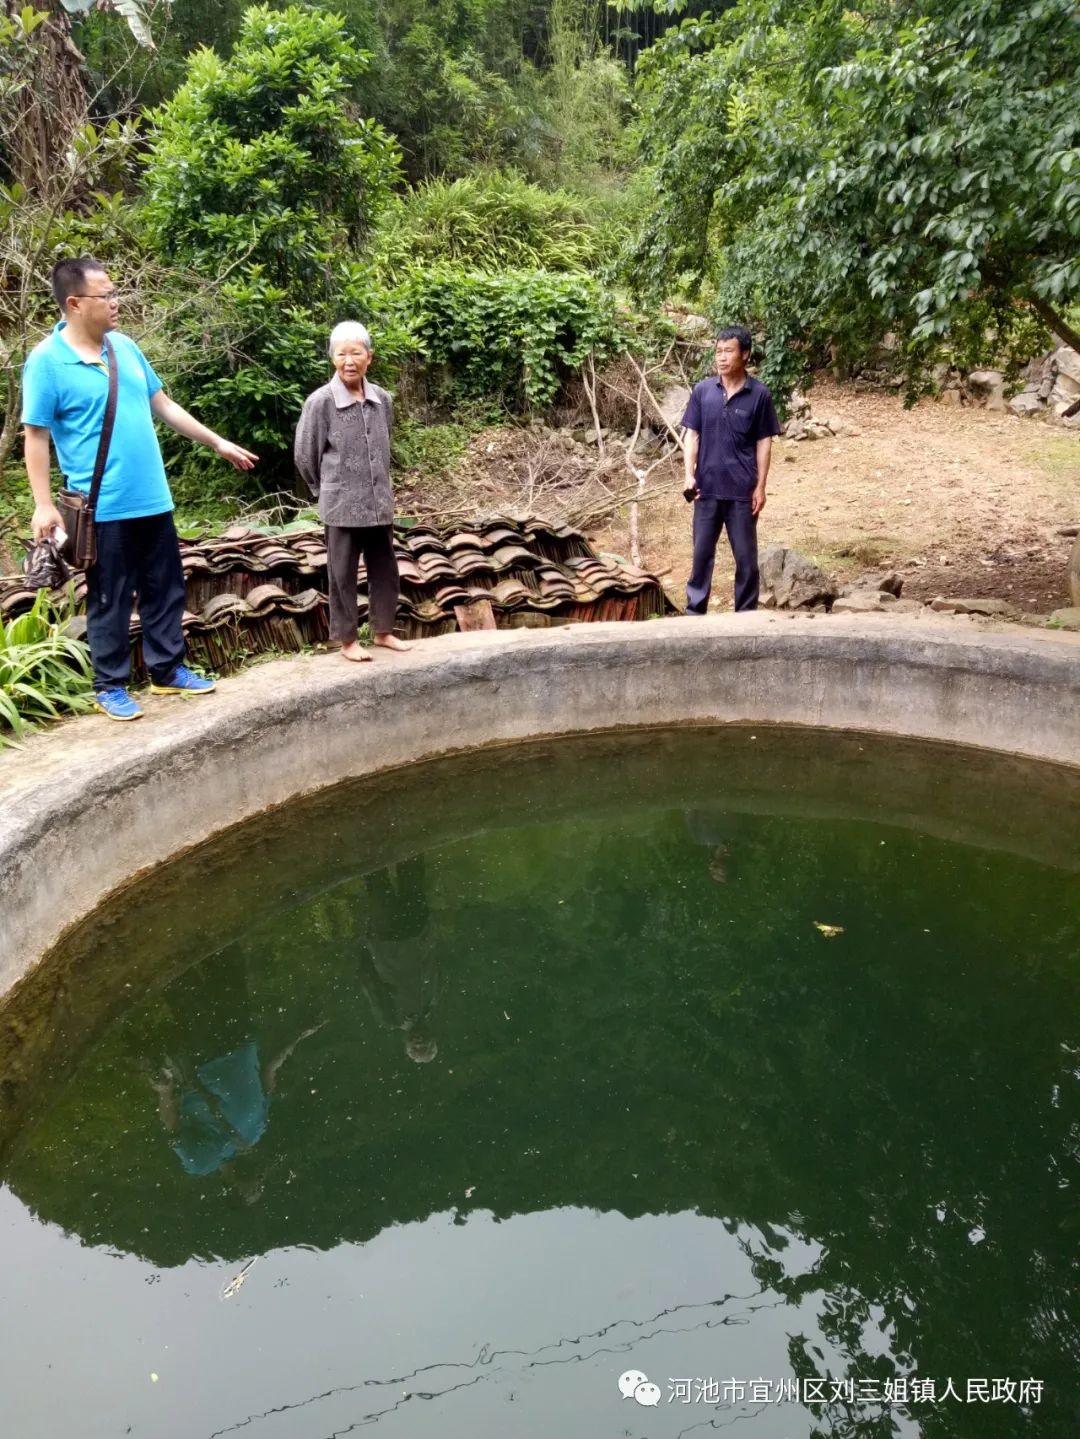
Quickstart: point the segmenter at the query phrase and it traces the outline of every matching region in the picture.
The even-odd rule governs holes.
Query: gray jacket
[[[393,500],[389,472],[393,404],[389,393],[365,378],[363,402],[357,399],[335,373],[328,384],[313,392],[305,402],[294,440],[294,457],[297,470],[317,497],[319,517],[325,525],[344,527],[366,527],[391,525],[393,518]]]

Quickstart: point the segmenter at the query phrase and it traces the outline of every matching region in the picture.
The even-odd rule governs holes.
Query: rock
[[[1037,394],[1026,391],[1013,397],[1008,403],[1009,410],[1016,415],[1026,416],[1043,411],[1043,405]]]
[[[783,438],[795,441],[799,441],[807,438],[807,431],[806,426],[802,419],[797,417],[788,420],[783,431]]]
[[[833,434],[831,427],[827,422],[818,420],[811,419],[805,422],[807,438],[814,439],[831,438]]]
[[[961,392],[958,388],[947,388],[941,392],[939,399],[941,403],[951,406],[956,407],[960,406],[963,402],[963,396]]]
[[[1026,383],[1025,388],[1037,389],[1042,380],[1056,369],[1053,354],[1037,357],[1030,361],[1024,372],[1024,376]]]
[[[778,609],[806,609],[819,604],[830,606],[838,593],[837,585],[825,572],[799,553],[780,545],[769,545],[761,556],[760,566],[762,589],[770,594]]]
[[[785,462],[795,462],[796,457],[792,452],[788,452],[784,454],[783,458]]]
[[[1058,527],[1055,531],[1057,535],[1068,538],[1080,536],[1080,523],[1074,523]]]
[[[903,587],[903,579],[897,571],[871,570],[858,575],[841,593],[848,594],[858,591],[875,591],[887,593],[894,597],[899,597]]]
[[[1080,606],[1080,537],[1078,537],[1072,548],[1068,565],[1068,580],[1071,599],[1074,606]]]
[[[1004,375],[1000,371],[989,369],[975,371],[969,374],[967,383],[970,392],[975,400],[986,408],[995,411],[1004,411],[1006,406],[1004,390]]]
[[[859,614],[892,612],[898,603],[895,597],[880,591],[868,590],[864,591],[855,591],[848,595],[837,598],[831,608],[834,614],[845,613]]]
[[[1074,631],[1080,631],[1080,606],[1074,606],[1054,610],[1049,617],[1049,624],[1058,627]]]
[[[1063,372],[1057,375],[1051,395],[1051,399],[1072,401],[1080,397],[1080,382]]]
[[[1077,387],[1077,393],[1080,393],[1080,354],[1068,347],[1061,347],[1051,356],[1056,366],[1059,380],[1063,376],[1072,381]]]
[[[680,424],[690,398],[690,390],[684,386],[672,386],[666,390],[658,398],[658,406],[660,413],[671,428],[677,429]]]
[[[1006,616],[1012,612],[1012,606],[1008,601],[992,598],[948,598],[938,597],[930,602],[930,609],[940,613],[965,614],[988,616]]]
[[[788,415],[793,418],[808,418],[812,409],[810,403],[806,396],[797,391],[793,391],[790,397],[788,405]]]
[[[605,441],[609,436],[609,431],[607,427],[602,427],[598,430],[593,428],[585,431],[585,442],[590,445],[597,446],[603,438]]]
[[[997,370],[987,369],[971,372],[968,377],[968,384],[974,394],[979,397],[984,397],[1004,384],[1004,374]]]

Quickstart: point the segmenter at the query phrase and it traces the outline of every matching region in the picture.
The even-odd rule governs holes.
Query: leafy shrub
[[[146,172],[146,212],[163,252],[198,265],[259,264],[267,281],[290,288],[294,301],[313,286],[327,288],[326,266],[341,249],[357,241],[385,201],[399,173],[397,144],[376,123],[351,117],[346,106],[351,88],[369,62],[344,34],[341,17],[291,6],[280,12],[261,6],[247,10],[233,55],[226,61],[205,48],[191,57],[186,84],[155,113]]]
[[[396,298],[372,283],[368,266],[343,260],[332,267],[332,292],[310,303],[267,279],[256,266],[244,278],[224,284],[218,294],[185,311],[179,318],[176,337],[177,355],[185,368],[173,374],[173,393],[212,428],[258,452],[261,464],[247,476],[226,469],[203,449],[193,450],[190,443],[164,432],[162,438],[176,493],[189,506],[211,497],[250,498],[272,489],[288,489],[293,485],[292,444],[295,427],[305,397],[330,376],[326,344],[332,327],[343,318],[358,319],[371,331],[376,353],[371,378],[391,387],[396,368],[415,347]]]
[[[495,275],[441,268],[413,275],[402,290],[434,387],[444,398],[492,396],[502,399],[512,408],[544,408],[553,402],[563,381],[593,352],[599,359],[621,348],[621,327],[610,297],[587,276],[536,271],[507,272]]]
[[[398,173],[398,147],[378,125],[350,116],[348,99],[368,60],[343,33],[343,20],[335,15],[292,6],[278,12],[262,6],[247,10],[234,52],[226,61],[206,49],[191,57],[187,83],[156,114],[146,172],[146,215],[164,253],[223,278],[212,303],[186,308],[178,323],[184,368],[174,381],[178,397],[212,427],[259,452],[263,462],[248,480],[226,476],[233,497],[292,485],[291,443],[303,398],[327,378],[326,339],[333,324],[346,316],[363,320],[377,336],[384,363],[405,348],[400,327],[390,322],[393,305],[372,283],[370,267],[352,260],[366,228],[385,202]],[[197,501],[203,481],[217,488],[226,483],[214,463],[169,439],[166,448],[180,462],[179,489],[186,502]]]
[[[46,590],[40,592],[31,610],[0,628],[0,744],[9,743],[35,723],[62,718],[63,714],[86,711],[92,708],[92,670],[87,645],[65,634],[61,617],[55,613]]]
[[[379,273],[400,278],[411,265],[449,264],[474,270],[541,269],[552,271],[589,270],[607,257],[611,245],[587,201],[565,190],[545,191],[515,175],[495,171],[449,181],[445,179],[428,180],[386,207],[373,240],[372,262]]]

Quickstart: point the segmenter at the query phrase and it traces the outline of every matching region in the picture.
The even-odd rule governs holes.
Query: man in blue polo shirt
[[[696,384],[681,423],[684,428],[684,497],[694,502],[692,571],[687,584],[687,612],[696,615],[706,614],[718,540],[725,527],[736,565],[734,599],[736,611],[753,610],[757,606],[759,587],[756,528],[758,516],[765,504],[772,440],[780,431],[770,391],[765,385],[745,372],[751,349],[751,334],[741,326],[721,330],[715,345],[715,375]]]
[[[133,601],[137,599],[144,657],[154,693],[197,695],[213,691],[213,682],[192,673],[183,663],[185,649],[182,628],[185,587],[169,489],[154,425],[157,418],[185,437],[205,444],[238,470],[250,470],[258,457],[213,433],[165,394],[160,380],[133,340],[117,331],[118,295],[100,262],[88,256],[59,262],[51,274],[52,291],[64,318],[29,356],[24,369],[22,422],[25,426],[25,463],[35,503],[32,524],[35,541],[49,536],[62,522],[52,498],[49,442],[51,436],[68,488],[88,493],[110,388],[105,337],[109,333],[118,381],[115,420],[96,511],[97,562],[87,570],[87,636],[93,662],[96,706],[114,720],[138,719],[142,711],[126,690],[131,667],[129,630]]]

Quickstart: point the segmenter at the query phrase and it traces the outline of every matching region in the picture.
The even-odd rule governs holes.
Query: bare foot
[[[355,662],[371,661],[372,656],[360,646],[356,640],[341,646],[340,654],[344,659]]]
[[[407,651],[411,649],[412,645],[401,640],[391,633],[381,633],[374,636],[374,645],[396,651]]]

